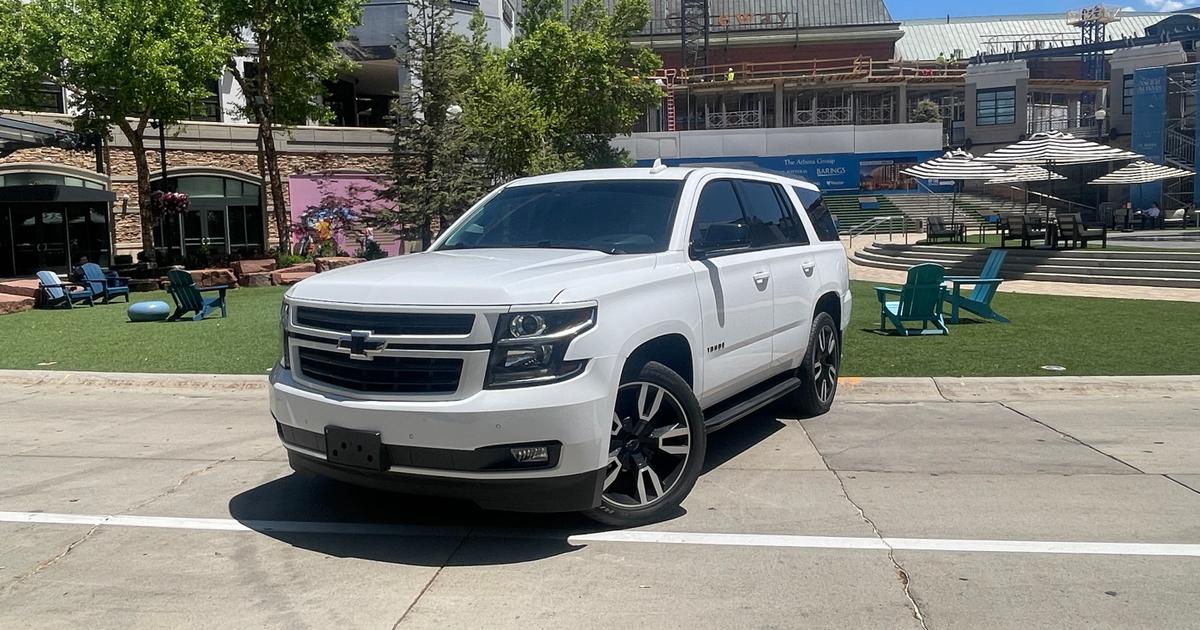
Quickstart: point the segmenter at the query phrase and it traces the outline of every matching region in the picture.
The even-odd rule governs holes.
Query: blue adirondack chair
[[[888,287],[875,287],[880,305],[880,331],[886,331],[886,323],[890,321],[899,334],[905,336],[916,334],[920,335],[935,334],[945,335],[949,333],[942,316],[942,303],[945,295],[943,266],[932,263],[924,263],[909,268],[905,285],[899,289]],[[921,329],[909,328],[905,324],[921,322]],[[900,299],[894,301],[887,299],[893,295],[898,295]],[[931,324],[935,327],[929,330]]]
[[[955,324],[959,323],[959,308],[964,309],[981,317],[1008,324],[1008,319],[997,313],[992,309],[990,304],[999,284],[1003,281],[999,276],[999,272],[1008,251],[1001,249],[993,249],[979,276],[975,277],[965,276],[948,276],[944,279],[952,284],[952,291],[946,294],[945,300],[951,304],[951,323]],[[961,291],[962,285],[973,285],[974,287],[969,295],[963,296]]]
[[[48,308],[72,308],[76,302],[85,302],[90,306],[94,306],[93,295],[90,290],[73,283],[63,283],[55,273],[49,271],[38,271],[37,275],[39,282],[38,290],[41,306]]]
[[[201,288],[197,287],[191,274],[184,270],[178,269],[168,270],[168,277],[170,284],[168,291],[176,305],[176,309],[166,321],[175,321],[188,312],[194,312],[193,321],[202,320],[215,310],[220,309],[222,318],[227,317],[226,295],[227,285],[223,285]],[[216,291],[219,295],[206,297],[202,293]]]
[[[94,297],[103,298],[103,302],[107,303],[114,298],[124,296],[128,303],[130,299],[130,288],[128,284],[129,279],[112,274],[106,274],[96,263],[85,263],[80,268],[84,279],[84,283],[90,290]]]

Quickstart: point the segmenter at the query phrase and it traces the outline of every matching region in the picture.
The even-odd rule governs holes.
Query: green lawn
[[[844,346],[843,376],[967,376],[1200,374],[1200,303],[1048,296],[1029,294],[997,293],[992,303],[996,311],[1013,320],[1009,324],[966,320],[951,326],[949,336],[896,337],[879,335],[878,301],[872,287],[882,283],[853,282],[854,310]],[[1039,368],[1044,365],[1066,366],[1066,372],[1049,372]]]
[[[136,372],[223,373],[265,374],[279,357],[279,312],[284,287],[234,289],[228,292],[228,318],[221,319],[218,313],[201,322],[182,320],[177,322],[129,323],[124,302],[62,310],[38,310],[0,316],[0,335],[4,349],[0,356],[0,368]],[[172,301],[165,292],[133,293],[133,301],[155,300]]]
[[[877,334],[878,304],[871,283],[854,282],[855,309],[845,341],[844,376],[931,376],[1200,374],[1200,303],[1157,302],[999,293],[993,302],[997,310],[1014,320],[1010,325],[968,321],[951,327],[951,335],[902,338]],[[152,372],[174,372],[266,374],[278,357],[278,311],[283,288],[243,288],[229,292],[230,317],[200,322],[128,324],[123,303],[71,310],[37,311],[0,316],[0,334],[5,350],[0,355],[0,368]],[[164,293],[140,293],[134,300],[169,299]],[[1065,373],[1040,370],[1041,365],[1065,365]]]

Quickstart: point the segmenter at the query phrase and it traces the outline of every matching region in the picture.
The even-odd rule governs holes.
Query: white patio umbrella
[[[1004,171],[991,164],[980,163],[968,152],[959,149],[948,152],[941,156],[903,170],[904,174],[923,179],[954,180],[955,184],[952,199],[951,223],[955,217],[957,196],[961,183],[965,181],[986,181],[1003,175]]]
[[[1028,203],[1028,182],[1035,181],[1052,181],[1066,180],[1066,177],[1042,167],[1031,165],[1018,165],[1005,170],[1003,176],[984,182],[989,185],[1006,184],[1025,184],[1022,187],[1025,203]]]
[[[1067,180],[1065,176],[1048,170],[1040,166],[1032,165],[1018,165],[1004,171],[1002,176],[984,182],[989,184],[1023,183],[1032,181]]]
[[[997,164],[1026,165],[1043,166],[1049,174],[1055,166],[1088,164],[1140,158],[1144,156],[1133,152],[1075,137],[1071,134],[1059,131],[1033,133],[1029,138],[993,151],[977,158],[981,162]],[[1045,181],[1049,182],[1052,193],[1054,177],[1048,177]],[[1047,216],[1050,208],[1047,204]]]
[[[1093,180],[1088,184],[1097,185],[1115,184],[1122,185],[1141,184],[1194,175],[1193,171],[1184,169],[1155,164],[1146,161],[1138,160],[1106,175]]]
[[[1169,179],[1192,176],[1194,172],[1189,170],[1156,164],[1142,160],[1138,160],[1088,183],[1092,185],[1137,185]],[[1129,216],[1126,220],[1128,225]]]

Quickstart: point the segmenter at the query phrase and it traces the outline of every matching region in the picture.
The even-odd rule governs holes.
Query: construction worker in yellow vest
[[[733,67],[729,67],[726,73],[726,77],[725,77],[727,81],[733,81],[735,78],[735,74],[732,68]]]

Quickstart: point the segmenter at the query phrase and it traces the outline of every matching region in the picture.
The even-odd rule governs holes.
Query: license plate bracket
[[[377,471],[385,470],[387,465],[380,432],[350,429],[334,426],[325,426],[326,459],[331,463]]]

